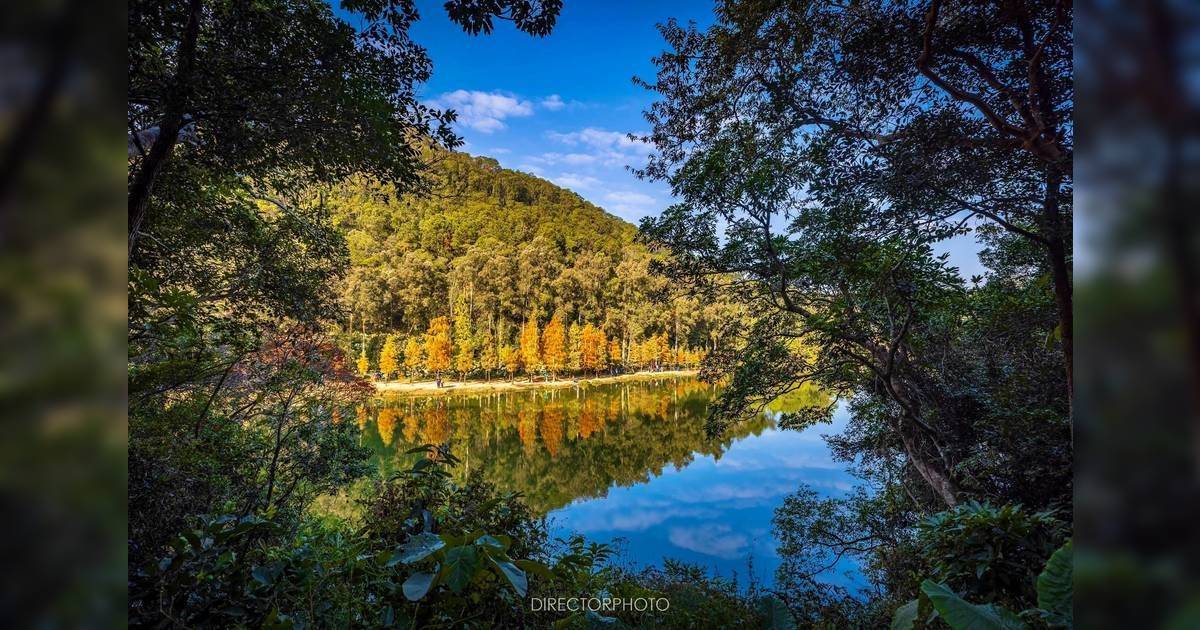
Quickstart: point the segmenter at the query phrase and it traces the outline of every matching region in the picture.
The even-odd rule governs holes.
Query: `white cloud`
[[[548,139],[570,147],[576,147],[591,157],[592,162],[609,166],[624,166],[641,162],[653,151],[650,144],[637,139],[630,139],[629,134],[590,127],[581,130],[566,133],[551,131],[546,134]]]
[[[533,114],[533,103],[511,95],[499,92],[468,91],[461,90],[445,93],[429,102],[430,106],[442,109],[453,109],[458,113],[458,123],[482,133],[489,134],[505,128],[504,120],[508,118],[529,116]]]
[[[552,111],[558,111],[565,107],[566,103],[561,98],[558,94],[553,94],[541,101],[541,106],[546,109]]]
[[[650,205],[655,203],[655,198],[645,194],[629,191],[610,192],[604,196],[606,200],[616,203],[624,203],[638,205]]]
[[[626,218],[638,218],[645,215],[654,210],[657,200],[649,195],[631,191],[617,191],[604,194],[605,205],[618,214]]]
[[[745,535],[738,533],[733,533],[730,526],[722,524],[711,524],[697,527],[679,527],[671,528],[669,535],[670,542],[678,547],[707,555],[728,559],[734,559],[744,556],[749,545],[749,539]]]
[[[497,155],[505,155],[511,153],[511,150],[507,148],[494,148],[490,150],[490,153]]]
[[[550,152],[529,158],[533,161],[551,165],[565,164],[575,166],[594,164],[598,160],[595,156],[583,153],[562,153]]]
[[[577,190],[585,190],[595,188],[601,184],[600,180],[591,176],[567,172],[569,173],[563,173],[558,177],[550,179],[557,185]]]
[[[539,176],[543,176],[545,172],[544,169],[539,166],[527,163],[525,163],[519,166],[519,170]]]
[[[589,127],[578,131],[566,133],[550,132],[546,135],[551,139],[572,146],[581,145],[597,149],[604,149],[645,154],[651,150],[651,145],[638,139],[630,139],[629,134]]]

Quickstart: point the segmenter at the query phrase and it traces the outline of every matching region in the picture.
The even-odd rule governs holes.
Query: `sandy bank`
[[[413,396],[444,395],[466,393],[516,391],[574,387],[633,381],[696,376],[697,370],[673,370],[657,372],[639,372],[614,376],[529,382],[524,377],[511,382],[502,378],[491,381],[443,381],[443,387],[438,388],[433,380],[412,382],[398,381],[385,382],[381,381],[375,383],[376,390],[381,394],[392,396]]]

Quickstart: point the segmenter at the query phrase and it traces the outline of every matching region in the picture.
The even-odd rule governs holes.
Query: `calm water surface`
[[[854,479],[830,455],[821,435],[840,431],[847,417],[840,409],[831,425],[820,425],[804,431],[779,431],[770,412],[736,426],[721,438],[707,438],[703,427],[706,410],[717,390],[694,379],[667,379],[565,389],[419,398],[385,398],[364,422],[364,439],[374,450],[382,475],[409,466],[416,456],[403,453],[420,443],[448,443],[467,469],[477,469],[501,490],[521,492],[534,511],[549,517],[552,535],[565,536],[575,531],[597,541],[618,541],[626,559],[641,564],[660,564],[664,556],[700,564],[722,575],[745,577],[751,560],[755,577],[770,584],[779,561],[771,531],[772,511],[804,483],[826,495],[837,496],[850,491]],[[861,578],[848,561],[822,577],[828,582],[849,586],[861,585]]]

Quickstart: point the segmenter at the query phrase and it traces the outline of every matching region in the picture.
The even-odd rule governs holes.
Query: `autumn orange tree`
[[[614,337],[608,344],[609,364],[610,368],[614,368],[622,363],[622,354],[620,340]]]
[[[434,374],[436,378],[440,377],[440,372],[450,367],[451,349],[450,325],[447,317],[439,317],[432,320],[426,333],[425,356],[426,369]]]
[[[580,361],[582,370],[595,372],[604,366],[607,349],[607,341],[604,332],[590,323],[582,328],[580,335]]]
[[[410,379],[416,374],[423,364],[423,356],[422,347],[419,341],[414,337],[410,337],[407,342],[404,353],[404,365],[408,373]]]
[[[566,366],[567,355],[565,331],[559,315],[555,315],[547,325],[542,335],[542,343],[543,359],[553,381]]]
[[[392,374],[398,371],[400,366],[399,363],[398,350],[395,338],[391,336],[388,336],[380,352],[379,364],[379,368],[385,380],[390,378]]]
[[[520,358],[531,381],[534,373],[542,364],[538,324],[536,320],[531,318],[522,328],[519,341],[520,347]]]

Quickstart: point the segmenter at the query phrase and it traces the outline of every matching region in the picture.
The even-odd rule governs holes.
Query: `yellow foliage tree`
[[[386,340],[381,350],[379,362],[379,368],[383,375],[385,380],[389,379],[393,373],[397,372],[400,368],[397,344],[393,336],[389,336]]]
[[[455,358],[455,365],[456,369],[461,375],[464,380],[467,374],[474,368],[474,354],[470,346],[460,346],[457,354]]]
[[[404,365],[410,378],[419,370],[423,364],[423,354],[421,344],[415,337],[410,337],[407,342],[404,353]]]
[[[673,353],[666,333],[662,333],[655,337],[655,354],[660,368],[671,363],[673,357]]]
[[[608,349],[609,357],[609,366],[616,366],[622,363],[622,355],[620,342],[616,337],[615,339],[610,340]]]
[[[500,347],[499,352],[499,360],[506,370],[511,381],[516,372],[520,369],[520,354],[516,348],[506,344]]]
[[[533,373],[540,368],[542,363],[540,347],[539,329],[536,320],[530,319],[522,328],[519,340],[521,361],[527,373],[532,378]]]
[[[451,353],[452,347],[450,333],[450,325],[447,317],[439,317],[432,320],[426,333],[425,354],[426,369],[435,374],[435,378],[440,376],[440,372],[450,367]]]
[[[369,369],[369,360],[367,356],[365,344],[364,344],[356,365],[358,372],[360,376],[367,376]]]
[[[542,334],[542,341],[543,359],[552,379],[556,378],[556,374],[560,372],[566,367],[567,355],[565,331],[560,318],[556,314],[547,325]]]

